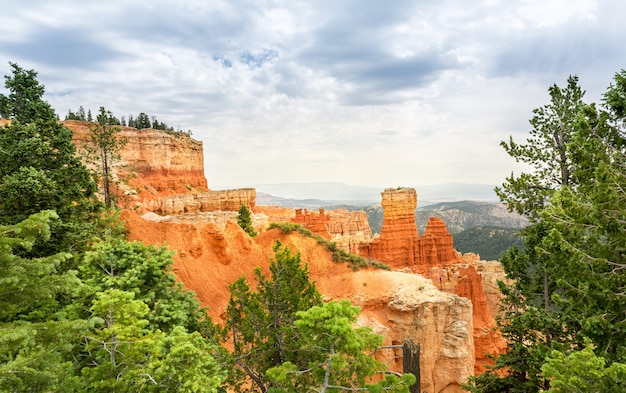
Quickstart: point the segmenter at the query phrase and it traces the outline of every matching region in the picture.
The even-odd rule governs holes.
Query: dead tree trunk
[[[420,344],[415,344],[410,339],[405,339],[403,346],[403,373],[411,373],[415,376],[416,382],[409,389],[409,393],[420,393],[421,386],[420,385]]]

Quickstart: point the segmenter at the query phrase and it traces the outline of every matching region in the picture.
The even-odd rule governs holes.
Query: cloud
[[[352,0],[338,1],[167,0],[157,3],[116,0],[94,3],[65,0],[16,3],[0,28],[0,57],[38,71],[40,81],[46,85],[46,96],[61,115],[81,105],[95,110],[102,105],[119,116],[146,112],[177,128],[190,129],[204,144],[208,184],[249,184],[302,181],[339,181],[345,183],[387,185],[453,182],[499,183],[516,165],[497,144],[510,135],[522,140],[528,132],[532,109],[547,103],[547,88],[554,83],[562,85],[570,74],[579,74],[582,87],[589,91],[588,99],[597,101],[615,73],[626,64],[626,48],[621,44],[626,28],[622,21],[626,3],[616,0],[593,1],[531,0],[508,2],[499,0],[418,2],[407,0],[388,2]],[[0,71],[8,72],[8,64],[0,64]]]

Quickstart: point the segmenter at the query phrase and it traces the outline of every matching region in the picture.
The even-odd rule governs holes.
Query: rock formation
[[[311,212],[306,209],[295,209],[295,216],[290,219],[291,222],[301,224],[312,232],[319,235],[328,240],[332,240],[341,248],[349,252],[358,253],[359,244],[363,242],[371,239],[371,230],[368,222],[366,213],[362,211],[350,211],[342,209],[331,210],[327,212],[322,208],[317,212]]]
[[[417,206],[417,195],[415,190],[410,188],[400,188],[396,189],[388,188],[382,193],[383,223],[380,237],[370,242],[361,244],[359,248],[360,254],[368,258],[375,259],[387,264],[393,268],[413,267],[419,254],[418,242],[419,238],[415,222],[415,210]]]
[[[358,322],[384,335],[386,345],[399,344],[407,337],[422,345],[422,391],[453,393],[462,391],[460,385],[487,363],[486,352],[496,354],[503,349],[503,341],[495,331],[493,317],[498,294],[495,283],[499,267],[478,261],[477,256],[462,256],[454,250],[452,237],[441,219],[431,218],[423,235],[419,236],[415,223],[417,193],[410,188],[386,189],[382,194],[384,217],[381,235],[373,240],[365,213],[340,210],[314,212],[256,205],[256,191],[252,189],[209,191],[204,175],[202,144],[184,135],[179,136],[158,131],[123,128],[120,136],[130,138],[121,153],[123,162],[134,168],[137,176],[130,185],[136,192],[124,215],[130,238],[152,244],[166,244],[176,250],[174,272],[185,286],[195,291],[199,299],[217,322],[222,321],[228,300],[228,285],[242,275],[252,281],[254,268],[258,265],[266,275],[276,239],[301,254],[325,299],[347,298],[364,309]],[[269,222],[297,222],[348,250],[385,263],[400,271],[363,270],[355,272],[347,266],[334,263],[330,253],[313,239],[294,233],[285,236],[277,230],[265,231]],[[242,204],[252,209],[255,229],[263,233],[251,239],[236,223],[236,212]],[[78,145],[86,143],[88,125],[84,122],[65,122],[73,130]],[[393,349],[375,354],[378,358],[391,363],[398,372],[401,366],[394,357]]]
[[[360,245],[359,252],[363,256],[381,261],[395,268],[408,268],[415,273],[424,274],[432,267],[454,263],[459,260],[459,256],[453,247],[453,240],[444,223],[440,219],[431,217],[424,235],[420,237],[415,224],[415,210],[417,206],[417,195],[415,190],[410,188],[400,188],[396,189],[388,188],[382,193],[383,223],[380,237]]]
[[[126,207],[131,208],[139,213],[154,212],[160,215],[175,215],[187,213],[222,211],[237,211],[242,204],[254,210],[256,199],[256,192],[253,188],[213,191],[208,189],[204,171],[204,159],[202,142],[198,141],[183,133],[169,132],[151,129],[139,129],[120,126],[120,132],[116,135],[119,139],[127,141],[120,148],[120,162],[113,168],[115,173],[129,171],[133,173],[127,185],[122,185],[122,190],[126,195],[122,202]],[[73,140],[80,151],[90,143],[89,132],[94,123],[69,120],[62,123],[74,132]]]
[[[495,329],[496,325],[483,288],[483,280],[472,260],[463,258],[453,247],[453,239],[444,222],[440,218],[430,217],[424,234],[419,236],[415,223],[414,212],[417,206],[417,196],[414,189],[400,188],[397,189],[387,189],[382,193],[383,223],[380,237],[359,246],[359,253],[363,256],[381,261],[397,269],[407,269],[431,279],[433,283],[439,290],[457,294],[472,301],[473,309],[473,336],[475,344],[476,370],[479,374],[490,361],[487,357],[487,353],[495,355],[504,351],[507,345]]]
[[[384,335],[384,345],[401,344],[406,337],[421,345],[422,391],[461,393],[460,385],[474,372],[473,322],[471,302],[464,298],[437,290],[428,279],[415,274],[377,270],[362,270],[355,272],[346,265],[333,262],[330,252],[314,240],[296,233],[284,235],[276,228],[251,238],[232,221],[228,221],[223,230],[212,224],[186,224],[167,222],[148,222],[131,212],[126,212],[124,217],[132,239],[154,244],[167,244],[178,252],[174,257],[176,274],[186,287],[195,291],[202,304],[209,307],[209,313],[216,322],[222,321],[228,302],[228,285],[243,275],[253,282],[253,269],[258,266],[265,275],[269,274],[269,260],[273,257],[272,246],[277,239],[292,250],[300,252],[303,262],[308,264],[311,277],[326,300],[347,299],[363,308],[358,323]],[[376,354],[379,359],[389,363],[394,371],[401,371],[401,362],[394,358],[394,350],[383,350]]]
[[[155,212],[162,215],[174,215],[186,213],[208,212],[219,211],[238,211],[242,204],[251,209],[255,209],[256,191],[254,188],[244,188],[240,189],[210,191],[201,193],[185,194],[161,197],[143,205],[147,210]]]
[[[125,139],[126,143],[120,148],[121,162],[131,167],[143,186],[161,195],[169,195],[188,192],[192,189],[207,191],[207,183],[204,173],[204,159],[202,142],[196,140],[183,133],[172,133],[151,129],[139,129],[120,126],[120,131],[117,135],[119,139]],[[89,131],[93,123],[81,121],[68,120],[62,123],[74,132],[73,139],[79,150],[90,142]]]

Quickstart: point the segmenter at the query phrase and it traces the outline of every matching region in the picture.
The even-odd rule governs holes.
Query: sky
[[[337,182],[360,186],[390,187],[450,183],[501,184],[510,173],[524,170],[499,146],[502,140],[524,141],[529,135],[532,110],[549,102],[548,88],[554,84],[564,87],[569,75],[578,75],[587,102],[599,102],[616,72],[626,68],[626,22],[626,3],[622,0],[527,0],[443,0],[439,1],[371,0],[208,0],[148,1],[0,0],[3,17],[0,26],[0,73],[10,75],[9,61],[38,72],[38,81],[46,86],[45,98],[62,117],[82,106],[96,113],[101,105],[119,118],[144,112],[176,128],[192,131],[193,138],[203,141],[208,188],[244,187],[261,184]]]

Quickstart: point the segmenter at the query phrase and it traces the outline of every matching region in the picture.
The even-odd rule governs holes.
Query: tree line
[[[184,289],[173,273],[173,252],[164,246],[154,246],[128,240],[115,203],[107,204],[95,196],[106,173],[87,169],[72,142],[72,132],[61,124],[49,104],[43,100],[44,88],[36,79],[37,73],[10,62],[13,74],[4,77],[8,95],[0,95],[0,117],[11,121],[0,129],[0,392],[318,392],[362,391],[375,392],[408,392],[415,379],[413,375],[388,373],[387,366],[369,355],[379,347],[383,339],[368,328],[353,327],[360,310],[345,300],[324,303],[299,255],[277,242],[267,278],[257,268],[254,286],[242,278],[232,283],[224,326],[215,324],[190,290]],[[95,158],[112,160],[118,147],[110,113],[102,107],[91,131]]]
[[[126,126],[138,129],[146,129],[148,128],[170,132],[183,133],[189,135],[193,135],[191,130],[184,131],[179,128],[178,129],[168,125],[167,123],[159,121],[156,116],[152,116],[142,112],[135,116],[129,115],[127,121],[125,116],[118,118],[108,111],[109,113],[109,117],[108,121],[110,125]],[[94,120],[91,109],[85,110],[82,104],[76,112],[75,112],[70,108],[65,116],[65,120],[75,120],[93,122]],[[99,110],[102,111],[102,106]]]

